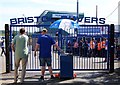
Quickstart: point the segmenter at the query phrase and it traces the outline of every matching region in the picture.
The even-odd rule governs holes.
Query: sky
[[[38,16],[45,10],[62,11],[73,12],[77,12],[77,8],[76,4],[77,0],[0,0],[0,30],[4,29],[4,25],[10,23],[10,19],[13,18],[20,18],[24,16],[27,17],[34,16]],[[118,9],[115,8],[118,6],[118,3],[120,0],[78,0],[79,2],[79,13],[84,13],[84,16],[87,17],[95,17],[96,15],[96,4],[98,7],[98,17],[101,18],[106,18],[106,24],[118,24]]]

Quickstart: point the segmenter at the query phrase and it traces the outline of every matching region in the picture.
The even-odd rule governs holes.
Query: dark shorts
[[[46,66],[47,63],[47,66],[51,66],[51,58],[40,58],[40,66]]]

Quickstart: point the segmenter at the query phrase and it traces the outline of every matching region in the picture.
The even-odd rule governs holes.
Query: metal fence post
[[[110,73],[114,72],[114,24],[111,24],[110,27],[110,56],[109,54],[110,58],[110,67],[109,71]]]
[[[62,29],[58,29],[58,43],[60,48],[62,48]]]
[[[10,71],[10,62],[9,49],[9,25],[7,24],[5,24],[5,43],[6,55],[6,73],[9,73]]]

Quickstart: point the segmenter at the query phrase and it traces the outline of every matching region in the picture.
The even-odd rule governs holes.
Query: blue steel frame
[[[98,58],[92,57],[93,58],[80,57],[80,55],[77,56],[73,55],[73,70],[77,71],[78,69],[78,71],[83,70],[109,70],[109,61],[107,62],[102,62],[103,60],[102,58]],[[32,31],[36,32],[33,30],[35,26],[38,29],[40,29],[40,27],[44,27],[48,28],[50,26],[44,25],[10,25],[10,45],[12,41],[12,37],[13,31],[17,31],[16,30],[18,31],[18,28],[24,27],[28,29],[26,30],[29,31],[31,30],[32,34],[33,33]],[[56,30],[58,31],[58,43],[61,48],[65,51],[64,47],[66,46],[67,37],[70,37],[70,35],[66,36],[63,34],[63,30],[61,29]],[[106,37],[108,40],[108,44],[109,42],[109,31],[110,31],[109,27],[110,29],[109,25],[81,25],[80,27],[86,28],[87,29],[92,28],[92,30],[94,30],[93,28],[103,27],[104,29],[104,26],[106,30],[107,28],[107,32],[104,36],[104,33],[102,36],[98,36],[101,34],[97,35],[96,37]],[[60,70],[60,61],[59,54],[61,54],[57,51],[54,52],[57,52],[52,55],[56,58],[53,58],[53,60],[57,60],[57,62],[53,62],[53,70]],[[39,61],[35,61],[35,63],[38,63],[34,65],[35,67],[33,68],[30,67],[34,66],[32,65],[28,68],[26,69],[31,71],[34,70],[32,71],[36,70],[40,70],[40,67],[38,68],[36,68],[36,66],[38,67],[39,63],[38,65]],[[11,49],[10,50],[11,63],[11,67],[12,69],[10,70],[14,70],[14,63],[13,60],[12,62],[13,58],[12,56],[14,55]],[[93,36],[95,35],[93,34],[89,35],[81,34],[79,36],[79,31],[76,32],[77,34],[78,39],[79,38],[82,36],[91,37],[89,38],[94,37],[96,36]],[[107,56],[107,60],[109,60],[109,43],[108,45]],[[76,35],[73,34],[73,37],[76,37]],[[41,30],[37,30],[38,32]],[[34,54],[30,55],[30,56],[34,56],[32,55]],[[29,62],[31,63],[33,64],[33,62]],[[32,60],[34,59],[32,58],[31,58]],[[77,29],[78,30],[81,28]],[[97,61],[99,62],[94,62]],[[57,59],[56,57],[57,55]],[[77,61],[77,65],[76,63]],[[64,42],[66,43],[63,43]],[[59,65],[56,65],[57,64]],[[91,65],[92,64],[94,65]]]

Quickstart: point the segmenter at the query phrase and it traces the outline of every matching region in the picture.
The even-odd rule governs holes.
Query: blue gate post
[[[9,49],[9,25],[7,24],[5,24],[5,43],[6,55],[5,54],[6,58],[6,73],[9,73],[11,69],[11,67],[9,66],[11,66],[10,62]]]
[[[110,27],[110,56],[109,54],[110,58],[110,70],[109,71],[110,73],[114,72],[114,24],[111,24]]]
[[[58,44],[61,49],[62,49],[62,29],[58,29]]]

